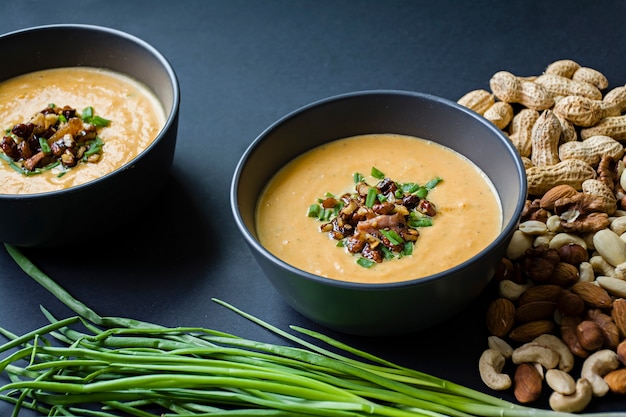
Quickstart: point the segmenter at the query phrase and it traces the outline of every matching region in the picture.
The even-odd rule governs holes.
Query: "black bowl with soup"
[[[0,36],[0,52],[10,64],[0,66],[0,123],[3,129],[0,157],[0,241],[23,247],[59,246],[123,233],[129,222],[136,218],[163,184],[172,163],[176,142],[180,94],[176,74],[166,58],[152,46],[137,37],[111,28],[74,24],[63,24],[28,28]]]
[[[236,224],[265,275],[289,305],[306,317],[336,331],[360,335],[381,336],[412,332],[436,325],[465,310],[488,285],[519,221],[527,193],[525,171],[516,150],[505,135],[479,115],[445,99],[416,92],[377,90],[350,93],[318,101],[288,114],[261,133],[247,149],[236,167],[231,186],[231,205]]]

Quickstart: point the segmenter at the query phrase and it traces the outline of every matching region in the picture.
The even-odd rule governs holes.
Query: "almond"
[[[604,376],[604,380],[609,387],[610,392],[623,395],[626,394],[626,368],[619,368],[621,369],[614,370],[608,373]]]
[[[547,301],[533,301],[520,305],[515,312],[515,320],[520,323],[525,323],[538,320],[548,319],[552,317],[556,306],[555,302]]]
[[[523,404],[530,403],[538,400],[541,395],[542,389],[542,378],[538,371],[533,364],[527,363],[522,363],[517,366],[514,377],[514,395],[519,402]]]
[[[509,334],[509,338],[514,341],[522,343],[526,343],[531,341],[543,334],[549,334],[554,330],[555,324],[552,320],[538,320],[526,323],[525,323],[511,330]]]
[[[515,322],[515,307],[514,303],[506,298],[500,297],[491,302],[487,309],[486,318],[487,329],[491,335],[497,336],[502,338],[507,336],[513,327]]]
[[[591,282],[581,282],[576,283],[571,287],[571,291],[580,297],[589,307],[598,308],[608,308],[612,306],[613,302],[608,292],[599,286]]]
[[[626,299],[622,298],[619,298],[613,301],[613,308],[611,312],[611,316],[619,331],[622,337],[622,338],[626,338]]]
[[[578,192],[573,186],[564,184],[562,185],[558,185],[554,187],[549,190],[541,197],[540,202],[540,207],[550,211],[554,211],[554,205],[556,201],[562,198],[574,196]]]
[[[556,309],[562,314],[566,316],[578,316],[582,314],[585,309],[585,305],[582,299],[577,295],[568,290],[563,290],[556,300]]]
[[[528,288],[520,297],[518,301],[520,305],[535,301],[545,301],[556,302],[559,295],[563,290],[560,286],[551,284],[547,284],[545,285],[539,285]]]
[[[552,273],[550,277],[548,278],[547,283],[557,285],[564,288],[568,288],[579,280],[579,271],[577,267],[573,264],[564,262],[560,262],[556,265],[555,265]],[[586,252],[583,248],[579,246],[582,250]]]

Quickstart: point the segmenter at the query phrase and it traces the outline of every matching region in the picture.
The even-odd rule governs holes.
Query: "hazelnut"
[[[593,321],[589,320],[583,320],[577,325],[576,330],[576,334],[579,342],[582,347],[587,350],[592,351],[602,348],[604,341],[602,330],[598,324]]]
[[[583,247],[577,244],[573,243],[569,243],[560,247],[557,251],[561,261],[572,265],[576,266],[580,265],[580,263],[588,261],[589,257],[587,250]]]

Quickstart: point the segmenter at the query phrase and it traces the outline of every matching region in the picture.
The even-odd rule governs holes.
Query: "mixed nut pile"
[[[537,401],[548,388],[550,408],[558,411],[581,412],[595,398],[607,395],[626,395],[626,175],[623,143],[626,139],[626,85],[610,89],[607,78],[598,71],[569,60],[559,60],[548,65],[542,75],[523,78],[503,70],[496,73],[489,80],[490,90],[472,90],[457,102],[479,113],[508,135],[525,163],[529,194],[519,227],[515,232],[494,279],[498,295],[487,308],[486,324],[490,334],[486,349],[479,359],[479,371],[485,384],[495,390],[513,390],[518,401],[525,404]],[[510,376],[502,370],[511,368]]]

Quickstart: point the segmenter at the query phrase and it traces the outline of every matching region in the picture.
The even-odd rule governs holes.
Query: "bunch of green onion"
[[[144,417],[253,416],[323,416],[332,417],[377,416],[405,417],[414,416],[501,416],[522,416],[555,417],[569,414],[521,406],[421,372],[403,367],[348,346],[319,333],[293,326],[292,330],[315,341],[329,344],[327,349],[296,335],[279,329],[220,300],[216,302],[291,342],[293,346],[264,343],[205,328],[170,328],[128,318],[103,317],[73,297],[33,264],[16,248],[5,244],[8,252],[24,271],[76,313],[73,317],[58,320],[47,309],[41,308],[50,324],[19,336],[2,328],[0,333],[9,340],[0,349],[0,369],[10,380],[0,388],[0,399],[14,404],[13,417],[25,408],[50,416],[75,416],[110,417],[123,415]],[[618,416],[618,413],[597,413],[596,417]]]

